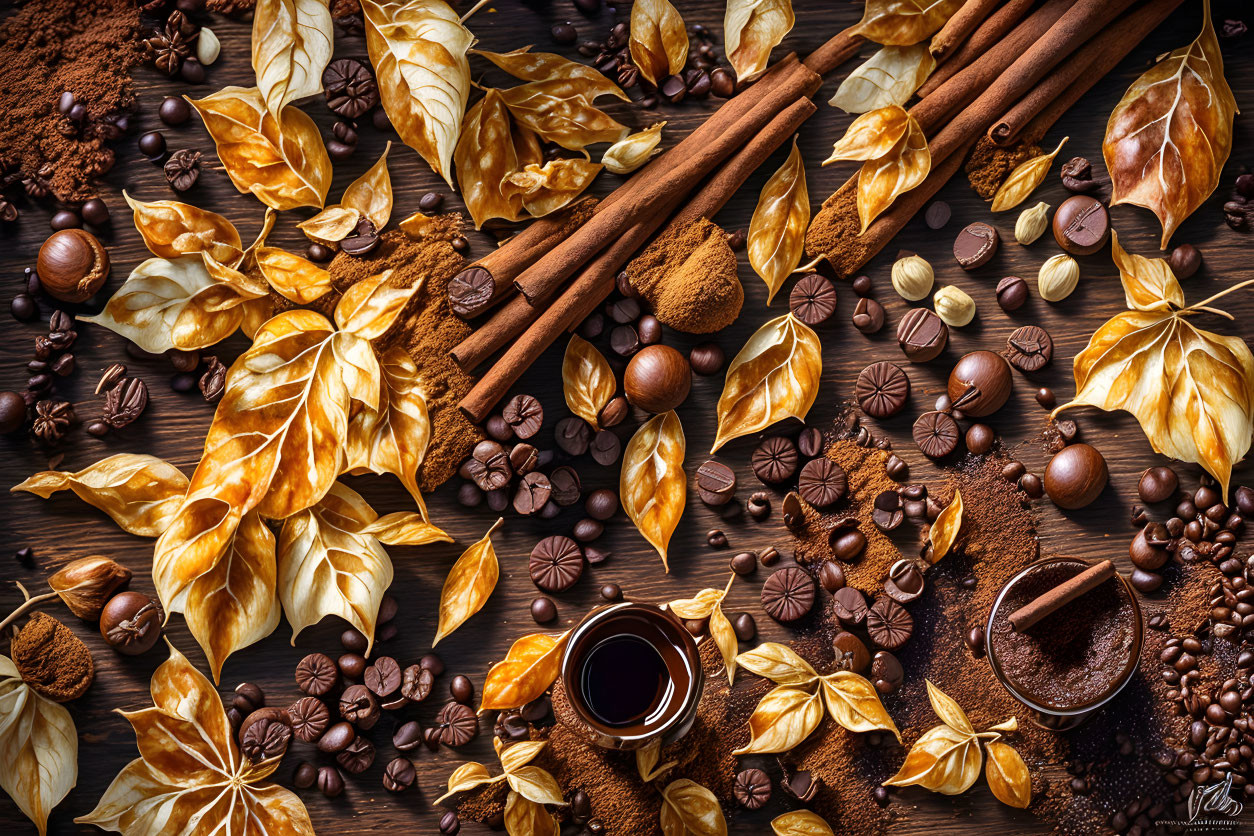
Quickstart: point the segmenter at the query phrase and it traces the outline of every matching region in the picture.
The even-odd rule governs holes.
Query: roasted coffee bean
[[[758,555],[759,560],[762,565],[768,567],[772,566],[779,562],[780,556],[779,551],[772,546],[768,546],[760,551]]]
[[[333,766],[325,765],[318,768],[317,777],[317,785],[320,792],[327,798],[335,798],[342,794],[344,787],[344,781],[339,771]]]
[[[585,501],[585,512],[595,520],[604,521],[612,518],[619,506],[618,496],[615,491],[608,489],[599,489],[592,492]]]
[[[724,351],[716,344],[708,342],[697,345],[692,348],[689,354],[689,362],[692,370],[698,374],[705,375],[715,374],[721,370],[725,361]]]
[[[574,525],[572,532],[574,539],[581,543],[588,543],[594,541],[600,537],[604,531],[604,526],[602,522],[591,518],[583,518]]]
[[[516,512],[523,515],[528,515],[538,512],[549,501],[551,494],[551,486],[548,477],[542,473],[534,471],[527,474],[519,483],[515,491],[513,499],[513,506]]]
[[[735,777],[733,788],[733,793],[738,804],[746,809],[757,810],[764,806],[770,799],[772,791],[771,781],[768,775],[760,769],[750,768],[740,771]]]
[[[741,576],[746,576],[755,572],[757,567],[757,557],[751,552],[740,552],[731,558],[729,565],[732,571]]]
[[[617,462],[621,453],[621,442],[616,434],[608,430],[599,430],[593,436],[589,445],[589,451],[594,461],[603,466],[609,466]]]
[[[732,617],[731,622],[732,627],[738,639],[743,642],[752,641],[756,635],[756,623],[751,614],[742,612]]]
[[[909,468],[907,463],[895,454],[890,454],[889,458],[886,460],[885,467],[886,474],[895,481],[902,481],[909,477]]]
[[[362,655],[355,653],[345,653],[338,658],[336,663],[342,676],[351,680],[360,680],[368,663]]]
[[[555,438],[557,446],[562,450],[572,456],[577,456],[587,452],[592,438],[592,429],[583,419],[576,416],[568,416],[557,423],[555,430]]]
[[[995,434],[990,426],[983,424],[972,424],[968,429],[965,435],[965,443],[968,451],[975,455],[984,455],[991,450],[995,440]]]
[[[301,741],[312,743],[320,739],[330,724],[331,718],[330,712],[326,705],[318,697],[308,696],[296,700],[286,711],[291,722],[292,733]]]
[[[341,721],[330,726],[317,741],[317,748],[324,753],[333,754],[342,751],[350,745],[356,736],[356,731],[349,722]]]
[[[344,771],[354,775],[361,774],[370,768],[376,758],[376,749],[374,745],[368,738],[358,735],[348,746],[336,755],[336,761]]]
[[[631,324],[616,325],[611,331],[610,338],[610,348],[621,357],[630,357],[640,350],[641,344],[638,333]]]
[[[380,656],[371,665],[367,667],[363,675],[363,681],[367,688],[378,697],[382,698],[391,695],[400,688],[402,680],[402,674],[400,666],[393,657]]]
[[[449,688],[451,697],[459,703],[469,704],[473,698],[474,694],[474,688],[469,678],[463,675],[457,675],[451,680]]]
[[[364,654],[369,646],[369,641],[363,633],[355,628],[348,628],[341,633],[340,640],[342,647],[349,652],[360,654]]]
[[[478,718],[473,708],[460,702],[449,702],[442,707],[436,717],[436,727],[440,742],[447,746],[454,747],[465,745],[475,738],[479,731]]]
[[[724,548],[728,545],[728,541],[724,532],[720,529],[712,529],[707,532],[707,545],[713,548]]]
[[[1199,251],[1193,245],[1185,243],[1175,247],[1168,258],[1168,264],[1176,278],[1180,280],[1188,279],[1201,267],[1202,257]]]
[[[996,288],[996,295],[999,306],[1006,312],[1012,312],[1019,309],[1026,303],[1029,293],[1027,283],[1021,278],[1013,276],[1001,278]]]
[[[833,554],[837,559],[847,562],[853,562],[861,556],[866,546],[866,536],[856,528],[848,527],[843,528],[839,527],[832,530],[829,539],[829,544]]]
[[[304,657],[298,664],[295,671],[296,684],[304,693],[314,696],[322,696],[333,690],[338,683],[339,677],[339,671],[334,661],[327,654],[313,653]]]
[[[948,203],[942,200],[935,200],[929,204],[925,211],[924,220],[929,229],[938,230],[947,225],[952,215],[952,210]]]
[[[568,507],[579,502],[582,495],[581,481],[576,471],[567,465],[553,469],[549,476],[552,501],[562,507]],[[580,419],[575,419],[586,427],[587,425]]]
[[[761,491],[757,491],[751,495],[746,505],[746,510],[750,517],[758,522],[764,520],[770,515],[771,505],[769,495]]]
[[[511,428],[518,438],[526,440],[534,436],[539,430],[543,422],[543,408],[537,399],[530,395],[520,394],[510,399],[502,411],[502,417]]]

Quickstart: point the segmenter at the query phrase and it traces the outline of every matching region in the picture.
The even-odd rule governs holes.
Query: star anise
[[[188,34],[189,23],[181,12],[177,11],[171,14],[164,27],[154,30],[153,35],[144,41],[146,59],[159,70],[171,77],[177,74],[184,60],[191,56],[195,37],[194,27]]]
[[[364,114],[379,102],[379,95],[376,80],[370,68],[361,61],[351,58],[341,58],[333,61],[324,70],[322,78],[329,110],[347,119],[354,119]]]
[[[58,443],[64,436],[75,417],[72,405],[64,401],[43,400],[36,403],[35,408],[35,416],[32,427],[33,434],[41,441],[48,444]]]

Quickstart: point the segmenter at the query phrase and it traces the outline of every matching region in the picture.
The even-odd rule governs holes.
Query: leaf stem
[[[14,611],[0,623],[0,632],[1,632],[25,613],[30,610],[34,609],[40,604],[48,600],[58,598],[58,592],[52,591],[32,598],[19,581],[18,585],[26,599],[25,602]]]
[[[491,0],[480,0],[460,18],[459,22],[463,24],[476,12]]]
[[[1187,310],[1202,310],[1211,303],[1235,291],[1254,284],[1254,279],[1249,279],[1244,281],[1240,282],[1217,293],[1197,304],[1190,306]]]

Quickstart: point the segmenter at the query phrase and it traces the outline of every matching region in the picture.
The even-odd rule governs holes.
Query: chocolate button
[[[962,268],[969,271],[985,265],[991,260],[997,251],[1000,240],[998,232],[990,225],[980,222],[974,222],[959,232],[953,247],[954,257]]]
[[[927,362],[938,356],[946,347],[949,333],[948,326],[932,311],[925,308],[911,308],[901,320],[896,334],[899,345],[903,353],[910,361],[918,363]]]
[[[1090,255],[1101,249],[1109,237],[1110,228],[1107,210],[1101,202],[1087,195],[1074,195],[1060,204],[1054,215],[1052,226],[1054,237],[1061,248],[1074,255]]]

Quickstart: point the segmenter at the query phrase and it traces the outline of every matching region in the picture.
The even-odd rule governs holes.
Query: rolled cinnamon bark
[[[1035,4],[1035,0],[1010,0],[980,25],[961,47],[944,60],[918,90],[917,95],[921,98],[926,97],[1005,38],[1010,31],[1024,18]]]
[[[962,6],[952,15],[939,32],[934,35],[929,46],[929,52],[938,63],[944,62],[989,16],[1002,0],[966,0]]]
[[[1042,620],[1115,576],[1115,565],[1109,560],[1103,560],[1039,596],[1010,615],[1008,620],[1013,630],[1020,633],[1024,632]]]

